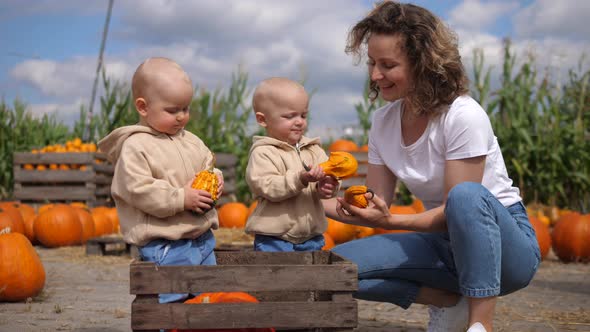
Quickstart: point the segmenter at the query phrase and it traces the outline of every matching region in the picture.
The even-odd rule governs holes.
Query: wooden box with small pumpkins
[[[133,261],[130,266],[130,293],[136,296],[131,307],[131,326],[133,330],[186,329],[203,329],[201,331],[234,329],[242,331],[311,330],[322,328],[332,331],[352,331],[357,325],[357,304],[352,295],[357,289],[357,266],[330,251],[297,252],[217,251],[217,266],[158,266],[148,262]],[[158,295],[162,293],[200,293],[197,297],[182,303],[158,303]]]
[[[41,204],[59,202],[70,202],[75,201],[82,202],[91,207],[112,205],[110,189],[114,167],[107,160],[104,154],[97,152],[74,152],[52,153],[28,152],[18,152],[13,155],[14,190],[13,195],[14,200],[29,204]]]

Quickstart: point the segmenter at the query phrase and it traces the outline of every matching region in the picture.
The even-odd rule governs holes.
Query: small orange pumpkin
[[[191,184],[191,188],[204,190],[210,193],[213,200],[215,201],[218,199],[217,194],[219,182],[217,176],[213,171],[207,170],[203,170],[195,175],[195,178]]]
[[[344,198],[346,202],[354,206],[361,208],[366,208],[368,205],[368,201],[364,194],[369,192],[372,194],[374,193],[364,185],[354,185],[347,188],[344,194]]]
[[[44,288],[46,274],[42,263],[37,253],[27,238],[23,235],[19,233],[12,233],[5,229],[0,231],[0,301],[20,301],[37,295]]]
[[[241,228],[245,227],[249,213],[248,207],[244,204],[240,202],[230,202],[222,205],[218,210],[218,215],[219,223],[220,227],[229,228]]]
[[[339,179],[347,178],[352,176],[356,174],[358,167],[358,163],[355,157],[351,154],[347,152],[339,151],[331,152],[328,160],[320,164],[320,167],[322,167],[326,175],[334,176]]]

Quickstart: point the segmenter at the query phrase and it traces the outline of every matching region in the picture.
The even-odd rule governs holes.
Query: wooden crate
[[[134,331],[155,331],[174,328],[187,329],[260,328],[273,327],[278,330],[303,331],[352,331],[357,325],[357,303],[351,296],[357,288],[357,266],[341,257],[328,251],[275,253],[243,251],[216,251],[217,266],[158,266],[148,262],[133,261],[130,266],[130,293],[136,296],[131,307],[131,326]],[[259,299],[260,303],[220,303],[210,304],[158,303],[158,293],[193,293],[222,291],[242,291],[250,293]]]
[[[89,152],[85,153],[14,153],[13,160],[14,189],[13,198],[24,203],[36,205],[45,203],[82,201],[91,207],[102,205],[108,206],[112,204],[110,189],[113,172],[113,165],[108,162],[104,154]],[[34,165],[41,165],[60,164],[85,166],[87,169],[53,170],[28,170],[23,167],[27,164]]]
[[[14,187],[13,198],[24,203],[35,205],[39,204],[59,202],[67,203],[75,201],[85,202],[89,207],[102,206],[114,206],[111,196],[111,186],[114,166],[106,160],[106,155],[98,153],[14,153],[13,160]],[[221,204],[236,200],[235,194],[236,190],[236,169],[237,157],[231,154],[219,153],[216,156],[216,167],[222,170],[224,174],[224,193],[217,203]],[[23,168],[27,164],[36,165],[65,164],[69,165],[73,164],[86,166],[86,170],[27,170]]]

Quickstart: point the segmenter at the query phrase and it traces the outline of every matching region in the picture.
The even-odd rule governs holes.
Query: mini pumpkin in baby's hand
[[[204,190],[210,193],[213,200],[216,201],[218,197],[217,196],[219,181],[217,175],[213,171],[207,170],[203,170],[195,175],[195,178],[191,184],[191,188]]]
[[[346,178],[354,175],[357,171],[358,167],[358,163],[355,157],[351,154],[347,152],[339,151],[331,152],[328,160],[320,164],[320,167],[322,167],[326,175],[334,176],[335,178],[340,179]]]
[[[373,191],[362,185],[355,185],[347,188],[344,194],[344,198],[346,202],[354,206],[361,208],[366,208],[368,205],[368,201],[364,194],[368,193],[368,192],[374,195]]]

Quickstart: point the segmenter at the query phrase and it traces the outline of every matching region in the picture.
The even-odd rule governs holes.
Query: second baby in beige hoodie
[[[319,138],[309,138],[304,136],[307,124],[309,97],[302,85],[285,78],[270,78],[260,82],[253,95],[253,107],[258,124],[264,128],[267,136],[255,136],[250,152],[246,175],[246,180],[252,192],[258,200],[257,206],[247,221],[246,232],[255,235],[254,249],[258,251],[306,251],[321,250],[324,244],[323,234],[328,226],[321,199],[331,198],[337,191],[338,181],[334,178],[326,175],[318,165],[329,158],[321,146]]]

